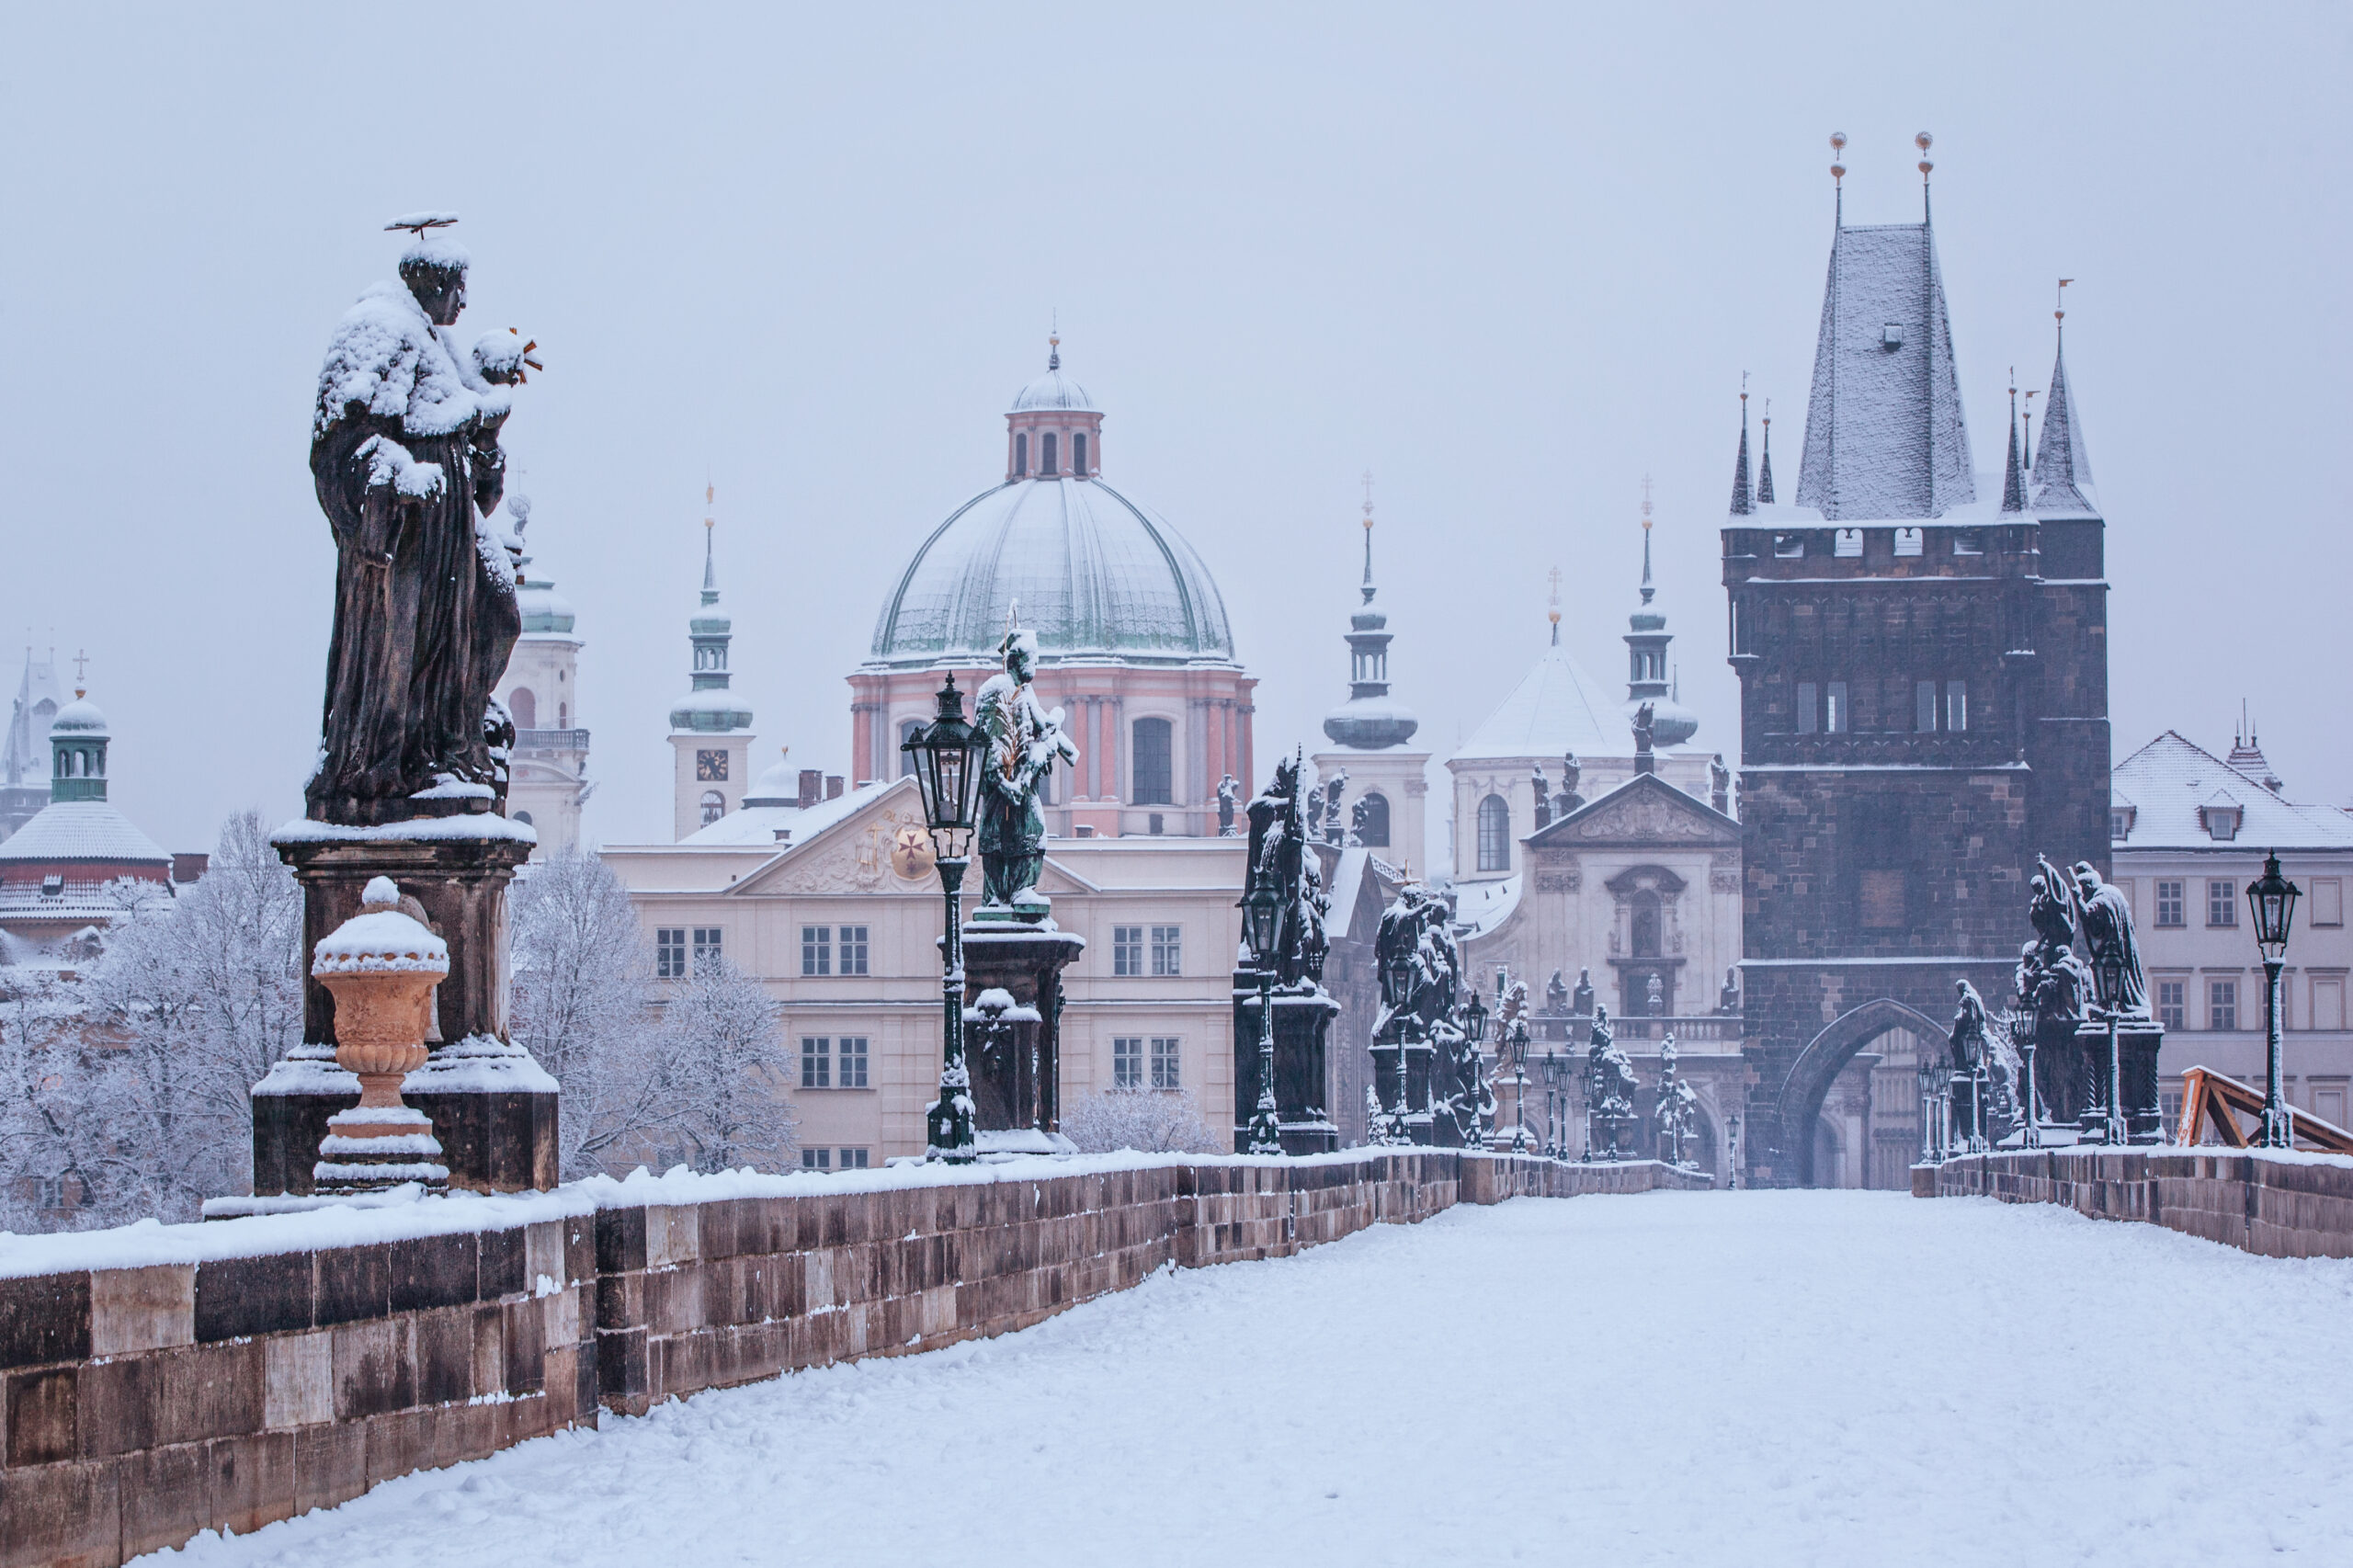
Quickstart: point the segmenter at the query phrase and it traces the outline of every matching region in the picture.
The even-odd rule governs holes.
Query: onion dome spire
[[[1756,504],[1762,506],[1776,505],[1770,460],[1770,397],[1764,401],[1762,454],[1756,496]]]
[[[1388,630],[1386,613],[1374,608],[1376,590],[1371,573],[1371,533],[1373,526],[1372,477],[1369,471],[1364,474],[1363,528],[1365,541],[1365,568],[1360,588],[1362,606],[1353,614],[1346,639],[1350,650],[1351,676],[1349,699],[1325,715],[1322,724],[1326,736],[1340,745],[1358,750],[1376,750],[1406,744],[1419,727],[1415,714],[1390,699],[1388,656],[1392,635]]]
[[[2009,390],[2010,417],[2004,489],[2000,510],[2004,514],[2022,513],[2025,506],[2025,483],[2021,466],[2021,450],[2018,420],[2018,392],[2013,367]]]
[[[1747,411],[1748,394],[1745,389],[1746,372],[1743,374],[1744,388],[1739,394],[1741,404],[1741,434],[1733,484],[1730,513],[1734,516],[1746,516],[1754,513],[1754,501],[1750,483],[1750,466]]]
[[[688,630],[692,656],[691,690],[671,709],[672,730],[719,733],[749,728],[754,717],[733,689],[729,661],[733,618],[722,605],[715,567],[715,517],[705,517],[706,559],[699,608],[689,616]],[[715,488],[707,484],[706,505],[715,506]]]

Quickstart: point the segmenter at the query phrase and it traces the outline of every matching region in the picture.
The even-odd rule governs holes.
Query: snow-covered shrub
[[[1189,1096],[1178,1092],[1135,1089],[1114,1089],[1083,1098],[1067,1109],[1061,1121],[1062,1131],[1085,1153],[1128,1150],[1145,1152],[1233,1153],[1232,1131],[1222,1134],[1200,1118]]]

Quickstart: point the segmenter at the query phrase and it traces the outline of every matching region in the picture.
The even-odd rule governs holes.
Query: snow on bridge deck
[[[2143,1226],[2102,1223],[2054,1210],[1859,1192],[1745,1192],[1518,1201],[1373,1231],[1292,1259],[1166,1274],[1015,1335],[713,1392],[452,1469],[402,1477],[340,1508],[142,1561],[237,1564],[632,1567],[747,1563],[1413,1563],[1564,1561],[1635,1564],[2342,1562],[2353,1559],[2352,1263],[2263,1260]]]

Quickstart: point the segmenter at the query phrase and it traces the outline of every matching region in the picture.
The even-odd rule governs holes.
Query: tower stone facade
[[[1741,810],[1745,881],[1744,1046],[1754,1075],[1743,1154],[1753,1180],[1781,1185],[1811,1183],[1824,1096],[1849,1062],[1891,1031],[1942,1034],[1960,978],[1993,1000],[2008,996],[2035,856],[2108,868],[2109,775],[2103,536],[2063,359],[2053,369],[2050,409],[2031,474],[2020,469],[2015,437],[1999,502],[1972,472],[1932,228],[1922,223],[1836,229],[1796,505],[1779,506],[1749,494],[1742,462],[1722,543],[1732,664],[1742,684]]]

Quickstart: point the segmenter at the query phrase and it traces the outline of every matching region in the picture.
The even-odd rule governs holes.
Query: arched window
[[[898,731],[900,742],[903,749],[908,740],[923,728],[923,723],[920,720],[909,719],[902,722]],[[913,753],[901,749],[901,776],[913,776],[916,771],[915,760]]]
[[[1390,804],[1384,796],[1376,791],[1369,791],[1361,798],[1364,808],[1363,824],[1359,832],[1360,842],[1366,847],[1388,847],[1391,843]]]
[[[536,697],[529,688],[518,687],[511,693],[507,706],[516,727],[519,730],[537,729]]]
[[[1073,472],[1082,478],[1088,472],[1087,455],[1087,437],[1083,431],[1073,435]]]
[[[1490,793],[1479,805],[1477,822],[1477,869],[1481,871],[1507,871],[1510,868],[1510,815],[1507,803],[1502,796]]]
[[[1171,722],[1164,718],[1141,718],[1132,724],[1132,804],[1173,804],[1173,733]]]
[[[1631,902],[1631,955],[1638,958],[1660,957],[1662,915],[1660,901],[1656,893],[1644,890],[1636,894]]]
[[[534,820],[529,811],[517,811],[513,815],[513,821],[528,825],[532,824]]]
[[[1040,471],[1041,476],[1054,476],[1058,474],[1057,460],[1057,437],[1055,432],[1044,432],[1041,437],[1041,458]]]
[[[1026,477],[1029,472],[1029,449],[1028,436],[1026,432],[1019,432],[1015,437],[1015,460],[1014,470],[1016,477]]]
[[[559,729],[570,729],[567,702],[559,702]]]
[[[709,825],[720,820],[725,812],[725,801],[722,793],[713,789],[703,792],[700,801],[700,818],[702,824]]]

